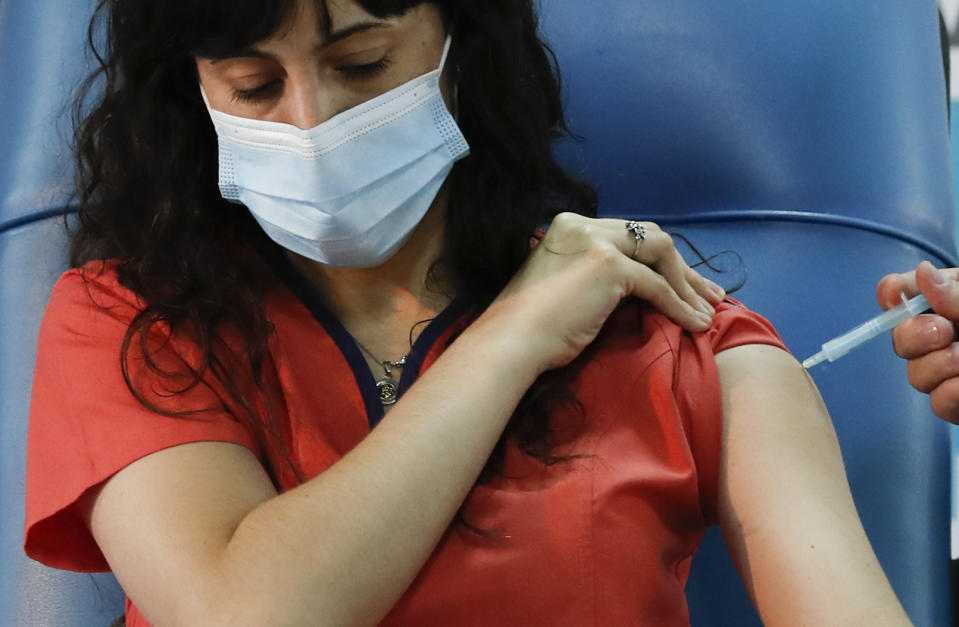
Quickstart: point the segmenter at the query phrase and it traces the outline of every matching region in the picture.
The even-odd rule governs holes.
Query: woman
[[[688,619],[682,590],[693,553],[708,522],[719,521],[747,586],[767,624],[908,624],[858,522],[827,415],[811,385],[769,326],[691,272],[655,225],[585,218],[596,210],[592,191],[568,178],[551,160],[550,139],[563,126],[558,89],[529,2],[334,1],[161,3],[115,0],[100,5],[109,18],[111,48],[104,60],[105,91],[80,132],[82,225],[73,244],[75,266],[55,288],[42,329],[31,422],[26,549],[55,567],[113,570],[128,594],[128,624],[685,624]],[[552,219],[549,231],[531,248],[530,235]]]

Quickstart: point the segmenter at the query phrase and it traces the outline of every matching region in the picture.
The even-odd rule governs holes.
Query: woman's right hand
[[[714,308],[725,296],[723,290],[688,266],[674,245],[671,237],[653,223],[644,222],[645,238],[638,241],[622,219],[593,219],[570,213],[558,214],[542,241],[535,247],[524,265],[495,301],[487,313],[498,318],[497,324],[511,328],[531,354],[540,356],[542,370],[563,366],[576,357],[596,336],[607,318],[625,297],[634,296],[647,301],[679,325],[692,332],[704,331],[710,326]]]

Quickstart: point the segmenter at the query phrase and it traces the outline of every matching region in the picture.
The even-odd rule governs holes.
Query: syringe
[[[892,329],[907,319],[917,316],[930,308],[928,302],[924,296],[920,295],[908,300],[903,296],[903,304],[891,309],[856,327],[850,331],[823,344],[821,351],[802,362],[803,368],[808,369],[828,359],[831,362],[838,359],[854,348],[884,332]]]

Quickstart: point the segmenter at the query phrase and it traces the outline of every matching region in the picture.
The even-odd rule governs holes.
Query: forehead
[[[330,34],[359,22],[384,22],[403,16],[409,9],[430,3],[429,0],[206,0],[200,2],[182,0],[176,17],[171,17],[178,33],[178,37],[194,56],[204,58],[224,58],[239,50],[288,35],[293,29],[300,29],[301,33],[308,31],[320,39],[326,39]]]
[[[311,0],[298,0],[298,4],[304,3],[311,4],[318,15],[321,31],[325,34],[342,28],[358,21],[366,21],[378,19],[357,2],[353,0],[326,0],[318,3]]]
[[[262,39],[266,42],[288,39],[292,36],[302,36],[310,33],[322,40],[329,38],[331,34],[360,22],[366,23],[380,21],[369,13],[357,2],[349,0],[294,0],[275,29]]]

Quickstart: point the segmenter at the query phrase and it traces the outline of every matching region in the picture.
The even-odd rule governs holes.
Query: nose
[[[328,120],[338,112],[334,96],[329,89],[325,89],[314,80],[299,80],[287,79],[287,88],[284,93],[284,121],[303,130],[308,130]]]

